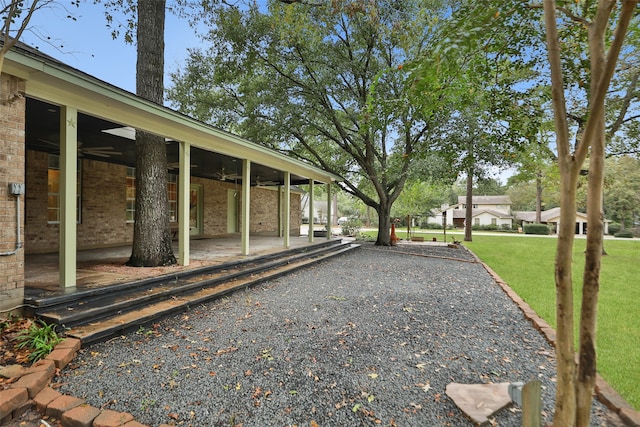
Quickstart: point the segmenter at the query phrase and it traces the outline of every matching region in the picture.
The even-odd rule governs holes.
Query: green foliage
[[[524,225],[524,233],[527,234],[544,235],[548,235],[549,233],[549,229],[547,225],[543,224],[528,224]]]
[[[621,224],[617,223],[610,223],[608,226],[608,231],[609,235],[614,235],[620,231],[621,229]]]
[[[48,325],[43,321],[37,320],[31,324],[29,328],[21,333],[17,338],[18,343],[17,347],[21,349],[26,348],[31,349],[31,353],[28,359],[32,362],[42,359],[50,353],[58,343],[62,341],[56,332],[54,323]]]
[[[495,224],[475,225],[476,224],[472,225],[472,230],[477,230],[494,231],[498,230],[498,226]]]
[[[634,237],[632,231],[628,230],[624,230],[616,233],[613,235],[617,238],[632,238]]]
[[[342,233],[345,236],[357,236],[359,233],[363,225],[361,219],[351,218],[341,225]]]
[[[186,66],[172,75],[173,86],[168,92],[168,98],[174,107],[187,114],[320,167],[342,177],[341,188],[377,210],[381,225],[387,225],[394,204],[402,192],[406,181],[422,174],[418,182],[435,175],[450,179],[456,170],[451,163],[431,162],[437,155],[430,146],[444,141],[436,131],[447,119],[451,97],[442,95],[446,88],[455,88],[455,74],[439,73],[440,62],[422,61],[422,54],[437,45],[435,38],[442,35],[438,31],[450,13],[450,2],[444,1],[383,0],[374,2],[322,2],[309,5],[304,2],[268,2],[267,7],[253,4],[247,7],[221,5],[204,18],[210,21],[211,31],[203,37],[211,47],[206,51],[192,50]],[[413,75],[405,70],[405,64],[420,62],[429,67],[428,88],[423,86],[420,107],[414,104],[406,92],[416,83]]]
[[[420,228],[425,229],[437,229],[442,230],[443,228],[442,224],[430,222],[429,223],[427,218],[423,218],[419,223]]]

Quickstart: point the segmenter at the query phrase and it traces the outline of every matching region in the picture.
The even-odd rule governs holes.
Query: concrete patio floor
[[[283,238],[266,236],[250,236],[250,255],[241,255],[241,244],[240,235],[232,236],[191,239],[190,244],[190,262],[188,266],[172,265],[174,266],[146,268],[129,267],[125,265],[131,254],[131,245],[82,250],[77,251],[76,287],[60,289],[59,283],[58,252],[25,255],[25,290],[29,293],[44,291],[48,293],[71,293],[83,289],[100,287],[207,266],[216,265],[241,260],[249,260],[253,258],[286,250]],[[291,236],[289,249],[310,246],[328,241],[325,237],[316,237],[313,243],[309,242],[308,235]],[[173,241],[174,254],[178,254],[178,241]]]

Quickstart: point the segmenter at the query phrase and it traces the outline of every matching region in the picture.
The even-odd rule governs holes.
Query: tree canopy
[[[173,74],[174,87],[169,91],[169,98],[181,111],[323,168],[343,177],[342,188],[376,210],[379,216],[378,244],[389,244],[389,217],[392,204],[399,197],[414,161],[423,155],[433,127],[445,106],[440,102],[429,111],[414,106],[407,97],[407,86],[412,84],[403,68],[405,63],[431,48],[439,21],[446,12],[443,2],[421,2],[409,0],[400,2],[380,1],[371,2],[343,1],[310,6],[272,1],[265,6],[220,7],[209,16],[211,31],[204,38],[212,44],[206,51],[192,50],[185,70]],[[430,91],[431,99],[436,100],[439,82]]]

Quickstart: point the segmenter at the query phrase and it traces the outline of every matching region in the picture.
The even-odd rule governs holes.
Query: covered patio
[[[25,288],[58,286],[60,292],[104,283],[110,275],[121,276],[124,272],[110,273],[89,266],[92,260],[114,260],[118,263],[130,255],[135,205],[135,128],[165,138],[167,156],[169,207],[175,254],[179,265],[171,268],[182,269],[206,262],[222,262],[230,257],[245,258],[314,242],[313,224],[309,225],[305,238],[300,236],[300,194],[308,192],[313,200],[314,186],[327,186],[327,201],[331,196],[331,185],[340,179],[331,173],[248,140],[205,124],[164,106],[147,101],[40,53],[35,49],[20,44],[7,53],[2,73],[2,86],[8,97],[0,110],[7,123],[0,131],[8,155],[0,159],[0,166],[8,171],[0,208],[13,214],[2,219],[8,231],[1,245],[7,248],[0,260],[7,274],[0,291],[0,310],[10,311],[21,303]]]
[[[252,236],[251,241],[251,255],[241,255],[240,250],[241,242],[238,236],[227,236],[197,239],[191,239],[190,265],[177,265],[151,268],[129,267],[125,265],[131,253],[130,245],[83,250],[77,251],[76,286],[61,288],[58,283],[59,274],[58,253],[36,254],[26,254],[25,259],[25,296],[49,296],[73,293],[85,290],[130,282],[150,277],[196,269],[207,266],[214,266],[237,261],[255,259],[265,255],[278,253],[283,251],[282,239],[268,236]],[[306,235],[290,238],[290,248],[313,247],[316,243],[310,242]],[[174,250],[177,250],[177,242],[174,242]],[[342,239],[333,237],[335,241]]]

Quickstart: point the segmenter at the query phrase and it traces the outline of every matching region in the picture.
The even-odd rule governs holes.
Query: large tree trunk
[[[166,145],[164,138],[144,132],[136,131],[136,205],[132,254],[127,264],[133,266],[154,266],[175,264],[176,260],[172,250],[168,210]],[[163,83],[164,67],[164,40],[165,0],[138,1],[136,88],[137,95],[159,104],[163,102],[164,87]]]
[[[376,246],[390,246],[390,237],[391,217],[390,213],[391,209],[391,204],[387,203],[380,202],[378,209],[379,224],[378,227],[378,235],[377,239],[375,243]]]
[[[171,238],[168,214],[167,177],[166,161],[166,153],[164,139],[145,132],[136,131],[136,148],[138,153],[136,164],[136,204],[133,245],[132,254],[128,262],[130,266],[146,267],[175,264],[176,260],[171,247]]]

